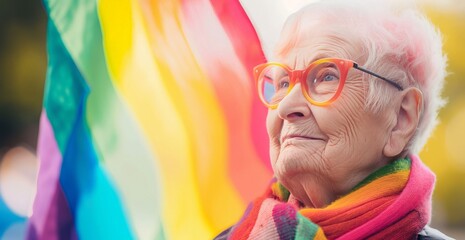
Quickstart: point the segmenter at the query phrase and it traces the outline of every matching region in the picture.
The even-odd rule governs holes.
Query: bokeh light
[[[3,158],[0,165],[0,194],[9,208],[16,214],[23,217],[29,217],[32,213],[32,205],[36,189],[36,179],[38,163],[34,154],[29,150],[23,147],[17,147],[8,151]]]
[[[27,226],[26,222],[18,222],[20,223],[15,223],[10,226],[4,231],[3,235],[0,235],[0,239],[5,240],[12,240],[25,239],[26,233],[25,234],[26,224]]]

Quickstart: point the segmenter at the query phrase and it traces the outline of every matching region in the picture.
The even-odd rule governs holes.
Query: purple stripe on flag
[[[73,220],[66,200],[61,187],[59,183],[59,179],[62,162],[62,155],[58,147],[53,130],[44,108],[41,115],[38,145],[38,156],[40,164],[38,176],[37,191],[33,207],[33,213],[29,221],[28,239],[53,239],[57,237],[63,237],[69,239],[73,236],[62,236],[61,232],[66,229],[74,228]]]

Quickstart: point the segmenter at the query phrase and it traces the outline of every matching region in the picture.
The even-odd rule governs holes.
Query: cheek
[[[283,121],[279,116],[277,110],[269,110],[266,120],[266,125],[270,143],[270,159],[272,167],[274,168],[275,163],[279,155],[280,147],[280,138]]]
[[[342,104],[332,106],[327,112],[324,108],[320,111],[316,110],[314,115],[319,127],[328,137],[331,142],[338,142],[343,140],[347,140],[355,137],[357,129],[361,119],[364,112],[364,106],[357,105],[353,100],[350,100],[342,102],[338,102]],[[322,114],[318,114],[319,111]]]
[[[346,89],[345,94],[341,95],[339,99],[325,111],[322,108],[321,114],[315,114],[315,117],[322,132],[324,132],[328,137],[327,147],[325,152],[328,158],[332,160],[336,156],[352,154],[351,151],[358,148],[357,146],[361,128],[363,128],[363,116],[366,114],[364,109],[365,107],[364,100],[365,98],[362,89]]]
[[[267,116],[266,120],[266,124],[267,132],[269,136],[271,141],[277,140],[279,143],[279,138],[280,136],[283,123],[283,119],[280,118],[277,110],[269,110]]]

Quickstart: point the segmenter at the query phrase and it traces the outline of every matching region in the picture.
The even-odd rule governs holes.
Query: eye
[[[283,77],[277,80],[275,84],[275,88],[278,92],[280,90],[284,90],[286,89],[290,86],[289,77],[285,76],[287,77]]]
[[[338,81],[339,79],[337,69],[327,67],[322,69],[321,70],[320,68],[316,74],[316,76],[313,81],[314,84],[326,82]]]
[[[332,74],[327,74],[323,77],[323,81],[332,81],[337,80],[337,77]]]
[[[279,84],[279,89],[284,88],[290,87],[289,86],[289,82],[287,81],[281,81]]]

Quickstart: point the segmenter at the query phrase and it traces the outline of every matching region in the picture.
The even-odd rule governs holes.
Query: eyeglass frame
[[[275,104],[268,104],[265,100],[263,93],[260,88],[260,76],[264,69],[270,66],[277,66],[286,70],[289,75],[289,86],[285,96],[287,96],[298,81],[302,84],[301,89],[302,93],[309,103],[318,106],[327,106],[334,102],[340,95],[345,84],[349,70],[354,68],[384,81],[391,85],[400,91],[404,91],[403,87],[394,81],[361,67],[355,61],[338,58],[321,58],[311,63],[304,70],[295,70],[282,63],[275,62],[271,62],[260,64],[253,68],[254,79],[256,83],[258,92],[260,99],[265,106],[271,109],[276,109],[280,101]],[[307,91],[308,86],[306,81],[299,81],[303,76],[307,76],[310,71],[316,66],[326,62],[334,63],[338,67],[340,74],[340,84],[333,97],[325,101],[319,102],[311,98]]]

